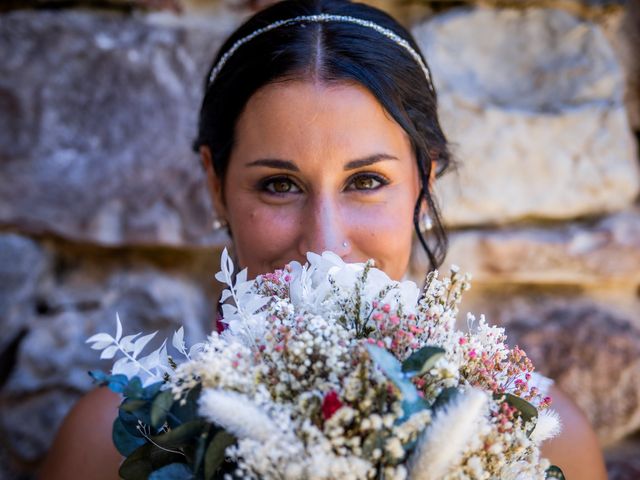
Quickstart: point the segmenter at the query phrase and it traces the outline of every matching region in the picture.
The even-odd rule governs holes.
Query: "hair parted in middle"
[[[413,212],[413,220],[416,233],[434,270],[441,265],[447,252],[448,240],[437,203],[428,186],[432,171],[436,167],[436,178],[442,176],[454,163],[438,119],[436,93],[429,83],[419,63],[400,45],[372,28],[356,24],[343,22],[296,22],[264,32],[240,46],[226,61],[211,84],[208,77],[224,55],[239,40],[275,22],[303,15],[331,14],[349,16],[372,22],[393,32],[403,39],[426,61],[412,35],[400,24],[385,12],[369,5],[342,0],[284,0],[259,11],[247,20],[223,43],[206,75],[204,83],[205,92],[200,111],[197,137],[193,143],[194,152],[204,145],[210,148],[214,172],[223,180],[235,141],[235,128],[238,118],[249,99],[256,91],[267,84],[295,80],[307,80],[325,83],[356,83],[368,89],[409,136],[419,171],[421,190]],[[423,204],[427,206],[434,225],[426,239],[420,227],[420,214]]]

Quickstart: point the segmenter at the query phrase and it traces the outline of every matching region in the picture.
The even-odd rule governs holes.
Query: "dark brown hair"
[[[219,177],[224,178],[235,139],[234,132],[237,120],[249,98],[264,85],[283,80],[312,78],[327,82],[356,82],[368,89],[410,137],[420,174],[421,192],[414,209],[414,226],[433,268],[439,268],[446,254],[448,241],[437,204],[428,188],[431,171],[437,165],[436,177],[440,177],[453,163],[446,138],[439,124],[435,91],[431,89],[420,66],[403,47],[371,28],[344,22],[296,22],[259,35],[240,47],[228,60],[211,85],[208,80],[210,72],[229,48],[239,39],[275,21],[298,16],[324,13],[351,16],[374,22],[396,33],[422,55],[412,35],[387,13],[368,5],[342,0],[285,0],[256,13],[238,28],[224,43],[215,57],[205,81],[205,93],[200,112],[198,135],[192,146],[195,152],[204,144],[211,149],[214,170]],[[427,239],[419,229],[419,217],[423,201],[427,203],[433,222],[433,227]]]

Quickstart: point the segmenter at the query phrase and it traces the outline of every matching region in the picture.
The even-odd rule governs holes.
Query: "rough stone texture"
[[[442,122],[461,164],[459,175],[446,175],[435,187],[442,201],[445,220],[450,227],[507,222],[524,218],[566,218],[621,209],[633,201],[640,187],[635,141],[631,133],[623,103],[624,81],[619,63],[600,28],[594,24],[583,22],[561,10],[457,9],[417,26],[412,30],[430,62],[440,99]]]
[[[10,457],[19,464],[34,464],[43,456],[65,414],[82,393],[92,387],[87,371],[93,369],[108,369],[111,362],[99,359],[99,353],[90,349],[84,340],[98,331],[115,332],[116,311],[120,316],[128,333],[159,331],[157,344],[184,325],[189,344],[199,340],[212,328],[216,292],[212,276],[217,270],[217,252],[203,250],[190,252],[165,250],[135,251],[101,249],[57,242],[45,242],[44,255],[51,267],[40,276],[23,300],[21,323],[26,332],[10,365],[10,375],[0,391],[0,438]],[[15,236],[0,239],[5,245],[13,241]],[[6,278],[19,277],[9,269]]]
[[[91,384],[85,370],[109,366],[82,342],[95,331],[112,331],[117,310],[129,331],[161,329],[160,338],[184,323],[194,339],[210,327],[215,289],[211,284],[218,253],[191,247],[221,243],[210,231],[210,208],[197,159],[190,151],[203,77],[222,38],[252,10],[271,0],[185,0],[186,17],[160,13],[142,16],[73,11],[22,11],[0,16],[0,200],[0,225],[32,235],[0,234],[0,428],[0,479],[27,480],[70,406]],[[470,185],[444,179],[450,193],[442,198],[456,210],[447,218],[453,226],[536,217],[560,218],[622,208],[637,191],[638,175],[631,158],[636,154],[622,106],[623,81],[620,66],[598,28],[557,11],[479,11],[452,12],[418,28],[420,41],[434,42],[436,58],[425,48],[434,69],[443,104],[443,124],[451,134]],[[450,259],[474,274],[474,285],[462,310],[487,313],[488,320],[508,325],[512,339],[525,345],[542,371],[552,375],[587,411],[607,443],[638,429],[638,331],[628,324],[640,325],[639,264],[640,213],[634,208],[620,214],[562,225],[522,225],[501,232],[487,229],[454,232]],[[638,479],[637,450],[607,453],[612,480]],[[57,241],[31,234],[49,232],[78,241],[126,247],[104,248]],[[591,12],[613,0],[548,0],[556,6],[586,4]],[[595,304],[588,289],[603,284],[608,305]],[[151,248],[147,245],[186,245],[192,250]],[[628,73],[637,60],[632,56],[620,58]],[[397,16],[410,10],[394,5],[387,9]],[[430,9],[422,2],[415,19]],[[470,199],[457,198],[459,187]],[[613,307],[627,301],[624,312]],[[427,266],[419,259],[416,270]]]
[[[497,230],[472,230],[453,232],[450,238],[450,248],[443,269],[448,271],[448,265],[455,263],[464,270],[473,274],[474,281],[483,282],[565,284],[594,284],[617,283],[640,284],[640,207],[634,207],[623,212],[593,220],[560,224],[553,227],[533,226],[514,227]],[[416,273],[427,271],[428,262],[418,245],[415,250],[413,269]]]
[[[42,248],[34,241],[26,237],[16,234],[5,234],[0,236],[0,325],[2,325],[2,335],[0,335],[0,355],[24,327],[23,317],[34,309],[34,292],[41,277],[48,267],[48,258]]]
[[[225,32],[234,25],[211,27],[149,24],[144,18],[73,11],[43,12],[15,11],[0,17],[0,124],[8,126],[0,131],[0,225],[8,225],[29,232],[51,232],[65,237],[108,245],[135,244],[218,244],[222,241],[211,229],[212,209],[204,187],[204,177],[197,155],[191,152],[204,77]]]
[[[484,313],[490,323],[506,326],[510,343],[522,346],[532,359],[538,370],[554,379],[557,383],[586,413],[602,442],[608,445],[640,429],[640,330],[632,325],[633,321],[603,307],[585,296],[581,288],[576,286],[545,288],[534,286],[515,287],[506,285],[485,286],[475,285],[467,294],[471,301],[463,301],[461,312]]]
[[[626,75],[627,87],[625,95],[625,100],[630,120],[631,125],[636,131],[640,131],[640,58],[638,54],[638,47],[640,44],[640,2],[636,1],[628,1],[614,38],[614,45],[624,67]]]
[[[640,455],[637,454],[640,452],[640,439],[637,435],[629,439],[613,446],[605,451],[605,457],[607,465],[607,469],[609,476],[609,480],[637,480],[640,476]]]

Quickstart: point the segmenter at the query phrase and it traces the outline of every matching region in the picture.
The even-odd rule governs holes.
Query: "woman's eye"
[[[360,175],[352,179],[351,183],[347,189],[354,190],[375,190],[388,183],[382,178],[378,176],[372,175]]]
[[[284,178],[273,178],[268,180],[263,183],[263,189],[271,193],[278,194],[296,193],[299,192],[299,189],[290,179],[282,177]]]

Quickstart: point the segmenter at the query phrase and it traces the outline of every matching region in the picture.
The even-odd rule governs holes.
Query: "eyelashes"
[[[302,189],[298,185],[293,178],[283,175],[270,177],[260,181],[257,186],[258,190],[272,195],[281,196],[302,193]],[[349,178],[344,189],[346,191],[353,191],[366,193],[376,191],[390,183],[388,179],[378,174],[368,173],[358,173]]]
[[[259,190],[276,195],[285,195],[291,193],[300,193],[301,191],[295,182],[291,178],[284,176],[279,176],[277,177],[271,177],[260,182],[259,185]]]

